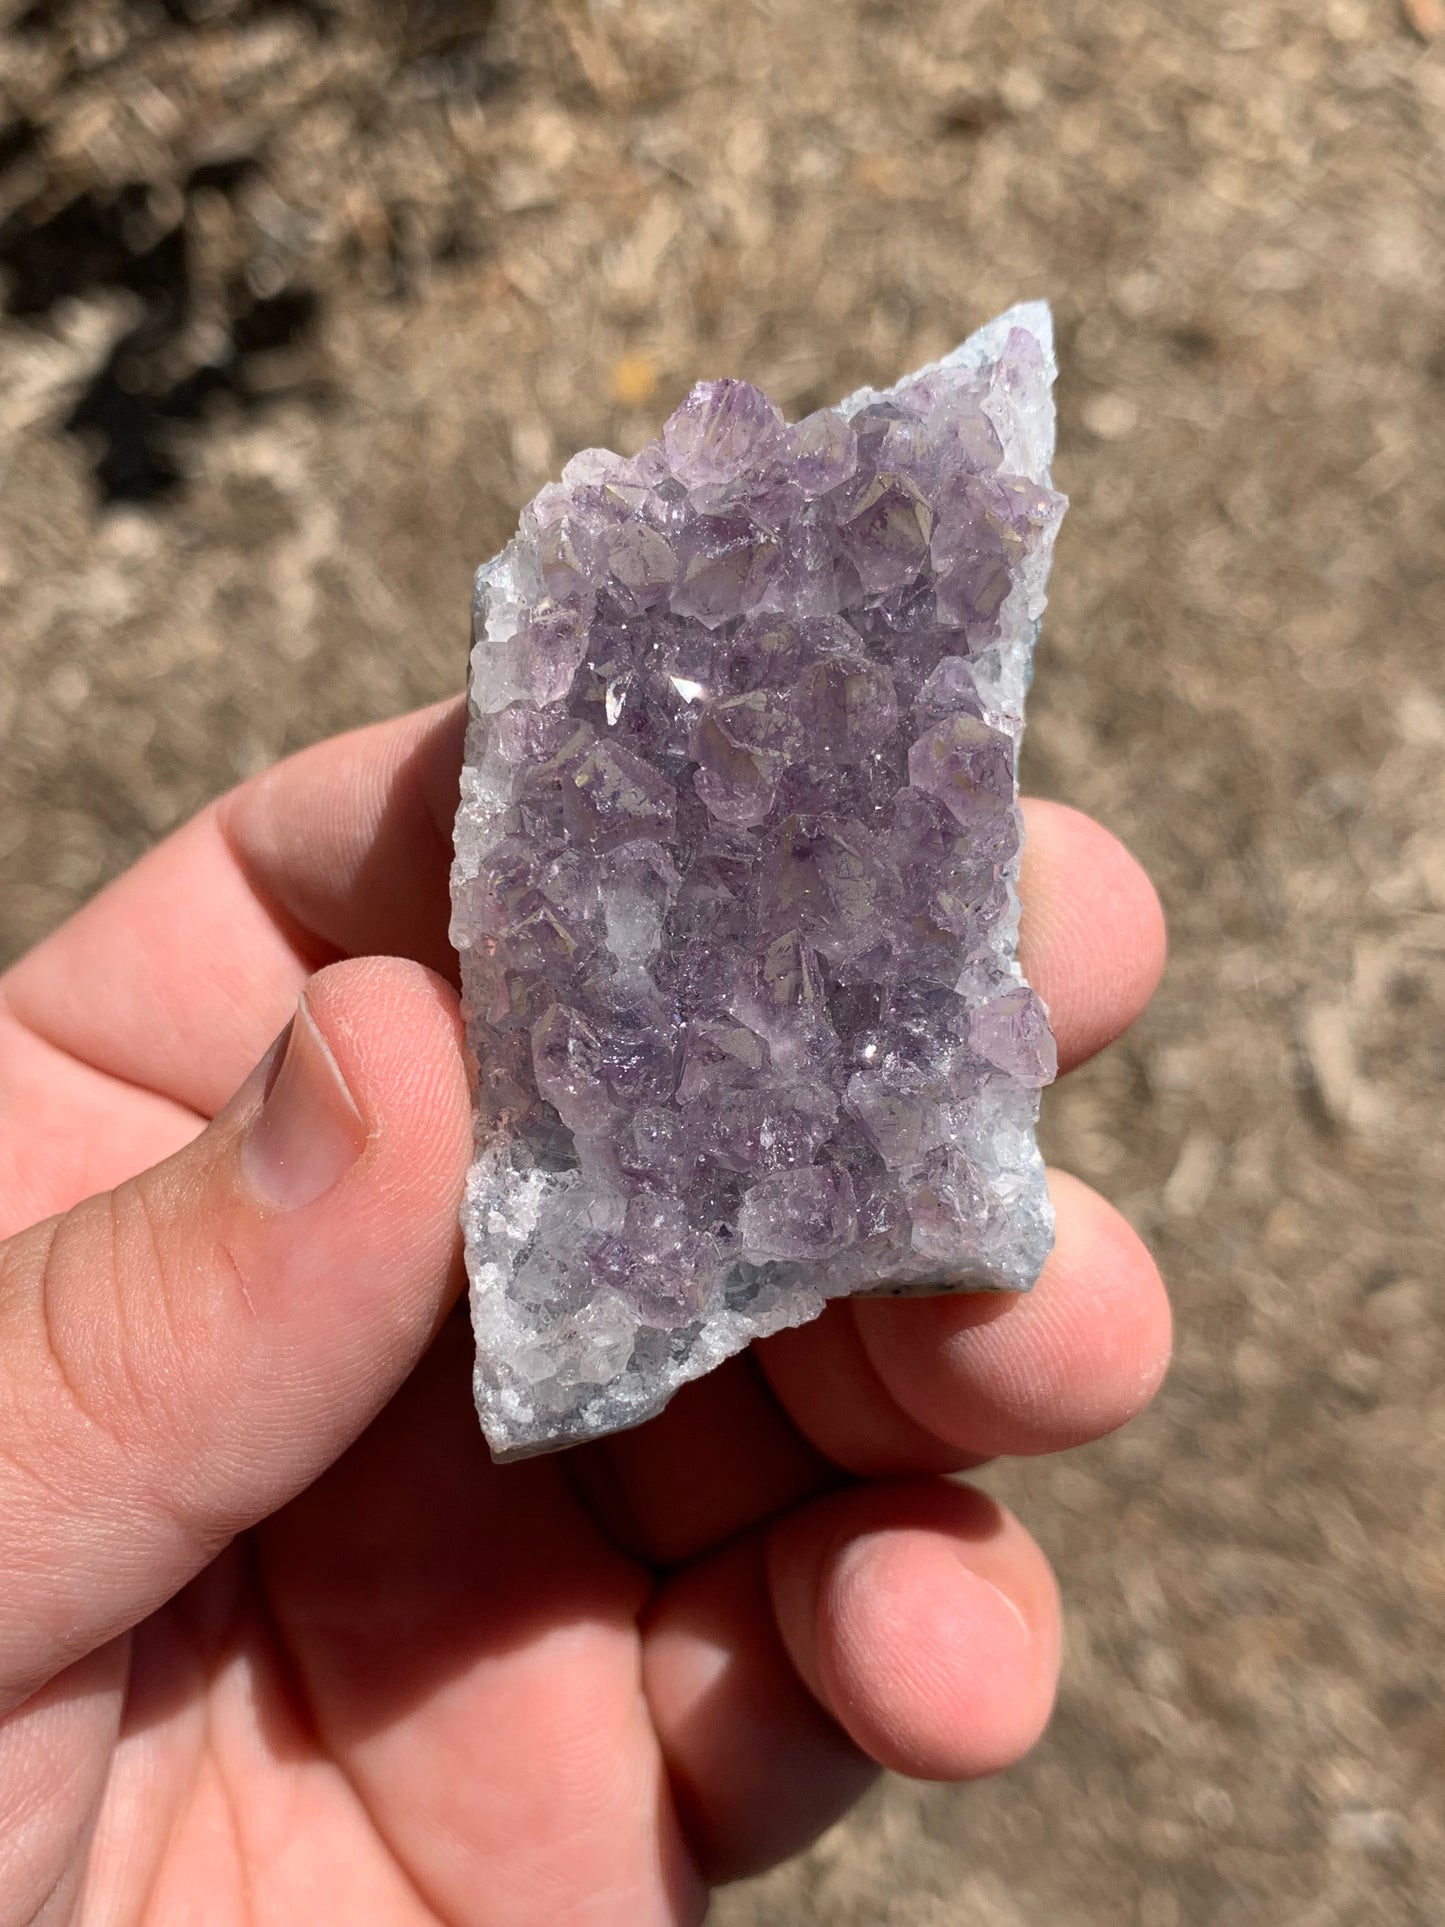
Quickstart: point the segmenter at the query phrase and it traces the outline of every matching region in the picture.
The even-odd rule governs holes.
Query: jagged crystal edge
[[[860,1291],[1021,1290],[1031,1285],[1052,1243],[1052,1218],[1033,1132],[1038,1110],[1037,1092],[1011,1091],[999,1107],[995,1137],[1005,1144],[997,1174],[1011,1190],[1012,1245],[965,1274],[941,1276],[925,1262],[899,1268],[884,1285],[871,1282],[869,1260],[848,1249],[828,1259],[732,1266],[703,1317],[668,1331],[640,1320],[616,1292],[602,1291],[551,1332],[524,1316],[507,1289],[568,1209],[578,1187],[574,1172],[546,1169],[481,1122],[462,1212],[478,1354],[475,1386],[478,1408],[494,1457],[517,1458],[641,1423],[663,1407],[680,1385],[709,1371],[754,1338],[813,1318],[828,1297]],[[481,672],[475,655],[453,889],[457,908],[452,937],[462,955],[469,1038],[474,1054],[479,1025],[468,958],[477,937],[465,909],[493,828],[507,804],[490,718],[524,695],[511,646],[530,594],[516,541],[477,572],[475,611]],[[1048,545],[1014,590],[1028,599],[1027,618],[979,669],[989,716],[1017,745],[1048,573]],[[1018,306],[983,327],[949,355],[886,390],[861,389],[837,406],[847,419],[935,372],[985,369],[1002,356],[1015,329],[1031,336],[1043,353],[1046,396],[1056,373],[1049,306],[1039,301]],[[1001,469],[1048,488],[1055,426],[1051,404],[1027,414],[1000,403],[986,409],[1004,447]],[[1016,854],[1007,866],[1009,909],[995,931],[1003,969],[1018,984]]]

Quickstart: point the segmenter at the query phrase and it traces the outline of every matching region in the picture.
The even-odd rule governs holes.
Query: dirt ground
[[[1061,1462],[991,1473],[1055,1556],[1071,1610],[1063,1699],[1050,1737],[1003,1781],[963,1791],[889,1784],[805,1859],[718,1901],[720,1927],[1436,1927],[1445,1916],[1445,1502],[1438,1271],[1445,1179],[1439,1107],[1445,1056],[1445,676],[1439,661],[1445,490],[1445,11],[1426,0],[468,0],[14,0],[0,12],[0,953],[12,956],[213,792],[301,742],[455,688],[463,671],[469,571],[504,539],[525,497],[583,443],[637,444],[696,376],[745,374],[797,412],[930,357],[1012,299],[1049,294],[1062,324],[1061,483],[1072,496],[1039,667],[1026,769],[1032,787],[1098,813],[1152,868],[1172,916],[1174,964],[1138,1033],[1050,1097],[1049,1150],[1116,1199],[1153,1241],[1178,1299],[1179,1361],[1155,1412],[1123,1436]]]

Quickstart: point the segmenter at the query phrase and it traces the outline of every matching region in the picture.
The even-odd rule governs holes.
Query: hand
[[[471,1413],[455,1213],[471,1140],[444,900],[461,715],[455,704],[323,744],[247,784],[180,831],[13,969],[0,992],[0,1358],[0,1924],[217,1922],[649,1927],[701,1920],[706,1886],[790,1854],[850,1804],[876,1767],[952,1779],[992,1772],[1025,1751],[1047,1719],[1058,1658],[1057,1598],[1043,1557],[1018,1524],[978,1492],[938,1477],[995,1454],[1052,1451],[1103,1434],[1142,1408],[1163,1374],[1169,1318],[1153,1263],[1119,1216],[1075,1180],[1056,1178],[1058,1248],[1031,1296],[845,1302],[688,1388],[646,1428],[579,1451],[494,1469]],[[1024,964],[1052,1008],[1066,1065],[1107,1044],[1147,1000],[1163,958],[1161,916],[1143,874],[1107,834],[1068,809],[1032,805],[1025,873]]]

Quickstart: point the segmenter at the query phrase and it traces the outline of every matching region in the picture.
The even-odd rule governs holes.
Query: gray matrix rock
[[[478,1086],[476,1151],[463,1211],[477,1345],[476,1400],[494,1455],[511,1458],[632,1426],[753,1338],[811,1319],[838,1293],[1027,1289],[1049,1252],[1053,1227],[1034,1133],[1040,1089],[1056,1071],[1048,1017],[1017,965],[1017,755],[1053,540],[1065,503],[1050,487],[1054,365],[1048,308],[1032,303],[1000,316],[938,365],[790,425],[760,391],[735,380],[699,384],[637,458],[585,450],[525,509],[517,537],[477,574],[468,735],[453,875],[453,923]]]

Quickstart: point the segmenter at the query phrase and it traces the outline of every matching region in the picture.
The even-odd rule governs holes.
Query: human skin
[[[688,1387],[648,1426],[580,1450],[495,1468],[471,1411],[456,1210],[470,1150],[469,1102],[445,917],[462,709],[452,703],[317,746],[229,794],[150,855],[0,979],[0,1816],[0,1927],[448,1922],[466,1927],[673,1927],[702,1920],[708,1887],[792,1854],[848,1807],[880,1765],[923,1777],[966,1780],[1009,1765],[1039,1736],[1054,1696],[1060,1637],[1056,1590],[1043,1556],[1016,1520],[954,1474],[996,1455],[1052,1452],[1105,1434],[1145,1406],[1166,1369],[1170,1317],[1155,1266],[1118,1213],[1073,1178],[1053,1176],[1058,1246],[1031,1295],[842,1302]],[[1117,1037],[1148,1000],[1165,954],[1158,901],[1134,860],[1102,829],[1061,805],[1030,804],[1023,876],[1023,964],[1050,1007],[1065,1069]]]

